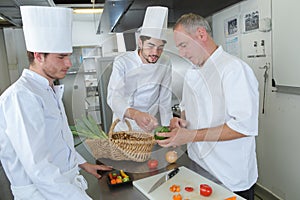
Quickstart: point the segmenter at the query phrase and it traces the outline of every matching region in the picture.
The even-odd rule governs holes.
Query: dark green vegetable
[[[155,140],[163,140],[168,138],[169,137],[164,137],[156,135],[157,132],[170,132],[170,129],[168,127],[164,126],[158,126],[154,131],[154,136]]]

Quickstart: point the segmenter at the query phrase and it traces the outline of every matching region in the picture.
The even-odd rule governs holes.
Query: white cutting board
[[[211,181],[191,170],[183,166],[179,168],[180,170],[177,175],[172,178],[155,190],[149,194],[148,193],[153,184],[167,172],[162,173],[139,180],[133,181],[133,185],[145,195],[148,199],[153,200],[172,200],[173,195],[178,194],[170,191],[169,189],[173,184],[180,185],[181,190],[180,193],[183,200],[187,199],[192,200],[221,200],[229,197],[236,196],[238,200],[242,200],[245,199],[235,194],[222,186],[215,183]],[[211,186],[213,191],[209,197],[205,197],[200,194],[200,184],[207,184]],[[190,186],[194,188],[194,192],[188,192],[183,189],[187,186]]]

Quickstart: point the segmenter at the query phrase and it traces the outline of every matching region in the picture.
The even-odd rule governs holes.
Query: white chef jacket
[[[75,151],[73,138],[67,122],[67,119],[62,101],[63,90],[63,86],[55,86],[53,91],[46,79],[33,71],[25,69],[19,79],[0,96],[0,156],[2,164],[7,176],[10,181],[13,192],[24,189],[24,196],[27,188],[34,190],[37,198],[33,197],[28,199],[54,199],[58,200],[73,199],[79,200],[90,199],[83,189],[74,184],[72,177],[77,177],[79,170],[78,165],[86,161]]]
[[[113,117],[113,121],[117,118],[123,120],[125,113],[128,108],[133,108],[143,112],[147,112],[155,117],[159,112],[162,125],[168,125],[172,116],[171,102],[172,94],[171,90],[172,72],[170,59],[162,54],[156,64],[143,64],[137,50],[131,52],[127,52],[115,58],[111,75],[108,86],[108,93],[107,102],[114,114]],[[134,120],[130,120],[133,129],[140,130],[140,129]],[[121,125],[117,129],[121,130],[127,127]]]
[[[223,51],[222,47],[218,47],[202,67],[196,67],[187,71],[185,78],[183,89],[183,99],[181,103],[181,108],[185,113],[189,129],[201,129],[219,126],[225,123],[232,129],[248,136],[243,138],[228,141],[210,142],[196,142],[188,144],[188,151],[189,157],[200,165],[221,181],[227,187],[233,191],[241,191],[249,189],[256,181],[258,176],[256,155],[255,150],[255,138],[258,134],[258,108],[259,104],[258,83],[256,78],[251,68],[241,60]]]

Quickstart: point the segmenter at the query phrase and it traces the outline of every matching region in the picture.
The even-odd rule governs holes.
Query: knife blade
[[[148,194],[152,192],[162,185],[164,183],[173,177],[179,172],[179,168],[176,168],[174,169],[170,172],[163,175],[158,181],[154,183],[150,190],[149,189]]]

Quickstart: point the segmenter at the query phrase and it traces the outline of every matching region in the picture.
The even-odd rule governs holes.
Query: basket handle
[[[114,132],[114,129],[118,122],[119,123],[121,121],[118,117],[117,119],[115,119],[110,128],[109,133],[109,137],[111,137],[113,132]],[[132,127],[130,123],[126,118],[125,121],[125,122],[127,126],[129,131],[132,131]]]

